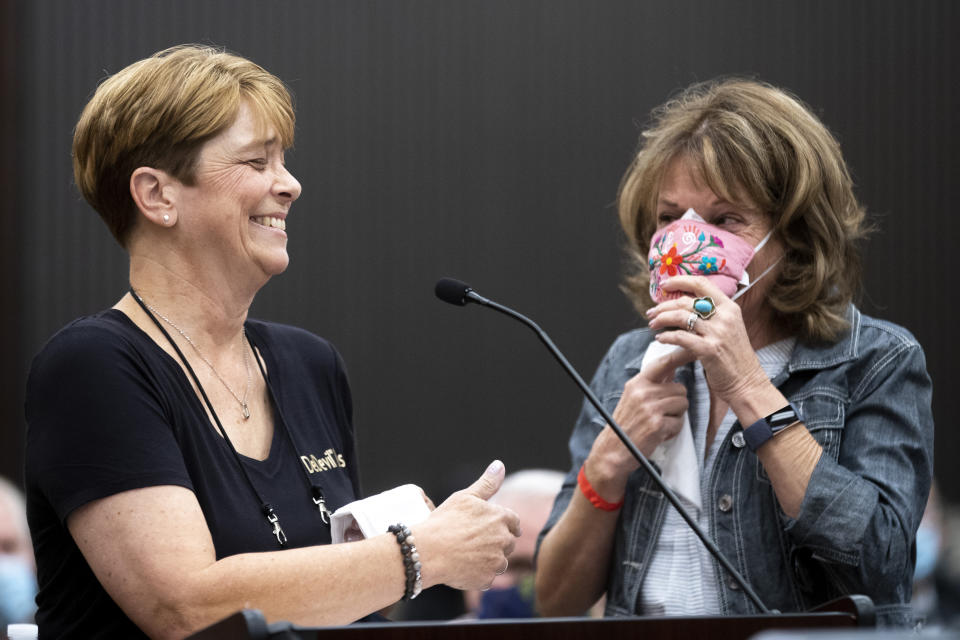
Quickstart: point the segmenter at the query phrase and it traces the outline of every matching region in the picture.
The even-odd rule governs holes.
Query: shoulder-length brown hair
[[[639,150],[621,180],[618,196],[618,215],[627,238],[631,269],[622,288],[641,313],[652,305],[648,290],[650,276],[647,261],[649,244],[657,224],[657,201],[662,176],[672,160],[682,157],[689,161],[713,192],[731,202],[748,200],[771,216],[774,232],[786,251],[778,278],[769,291],[769,301],[777,316],[790,330],[808,340],[832,341],[847,327],[846,308],[860,288],[861,263],[857,243],[865,235],[865,211],[854,196],[852,182],[837,141],[809,108],[789,93],[764,83],[740,79],[728,79],[695,84],[653,111],[651,126],[642,132]]]

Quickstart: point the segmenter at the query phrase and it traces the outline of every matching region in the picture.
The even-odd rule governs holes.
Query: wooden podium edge
[[[282,621],[268,625],[262,613],[255,609],[244,609],[189,637],[189,640],[219,640],[227,638],[241,640],[269,640],[273,638],[360,638],[376,635],[382,638],[384,633],[398,637],[428,637],[442,631],[451,638],[484,634],[494,638],[497,630],[518,632],[525,627],[531,631],[543,631],[550,627],[556,629],[566,626],[592,625],[598,633],[619,631],[626,625],[635,625],[640,621],[649,626],[649,631],[666,626],[691,627],[712,620],[721,624],[738,622],[755,631],[771,623],[768,628],[873,628],[876,623],[875,607],[869,597],[861,595],[850,595],[825,603],[805,613],[759,614],[745,616],[627,617],[592,619],[579,617],[445,621],[417,621],[373,623],[326,627],[301,627]],[[825,626],[824,622],[838,623]]]
[[[813,608],[809,612],[838,612],[847,613],[851,615],[856,619],[858,627],[867,627],[872,628],[876,626],[876,612],[875,607],[871,599],[864,595],[853,594],[838,598]]]

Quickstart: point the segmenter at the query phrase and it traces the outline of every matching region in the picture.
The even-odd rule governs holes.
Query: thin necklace
[[[273,506],[265,501],[251,479],[246,467],[224,428],[198,377],[180,348],[157,318],[157,312],[149,307],[135,290],[131,286],[130,293],[174,349],[196,386],[219,432],[229,449],[249,488],[260,503],[261,512],[272,529],[271,533],[281,547],[287,544],[287,537],[280,524],[278,515]],[[294,437],[285,418],[276,394],[261,361],[257,358],[256,363],[277,413],[281,426],[287,437],[287,441],[294,454],[298,455]],[[331,512],[327,508],[322,487],[313,482],[305,469],[301,469],[305,480],[310,489],[313,503],[317,506],[321,520],[329,528]],[[251,350],[259,348],[243,335]]]
[[[210,369],[216,377],[241,406],[244,420],[250,419],[250,413],[248,407],[247,398],[251,381],[251,371],[249,365],[249,360],[248,351],[245,347],[246,338],[245,327],[242,327],[241,340],[241,347],[246,375],[246,381],[242,398],[234,391],[219,373],[211,362],[207,359],[194,342],[180,327],[145,301],[143,301],[145,306],[153,313],[174,328],[191,346]]]

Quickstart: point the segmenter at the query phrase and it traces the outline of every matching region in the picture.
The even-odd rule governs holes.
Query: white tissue
[[[685,498],[699,510],[701,506],[700,477],[698,462],[691,427],[686,411],[683,417],[683,426],[677,436],[660,444],[650,456],[650,460],[659,466],[664,480],[676,493]],[[653,341],[647,348],[641,363],[641,370],[645,369],[650,363],[679,349],[681,347]]]
[[[431,514],[425,502],[420,488],[412,484],[406,484],[346,505],[338,509],[332,514],[331,523],[332,544],[345,542],[345,533],[355,521],[366,539],[386,532],[390,525],[401,523],[409,527],[423,521]]]

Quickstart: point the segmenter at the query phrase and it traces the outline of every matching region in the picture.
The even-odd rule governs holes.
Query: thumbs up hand
[[[506,557],[512,552],[517,538],[521,533],[518,515],[512,510],[487,502],[499,489],[505,477],[505,469],[502,462],[494,460],[480,477],[468,487],[454,493],[435,510],[427,520],[413,527],[421,560],[424,587],[440,583],[461,589],[483,589],[488,587],[495,577],[506,569],[507,563]]]

